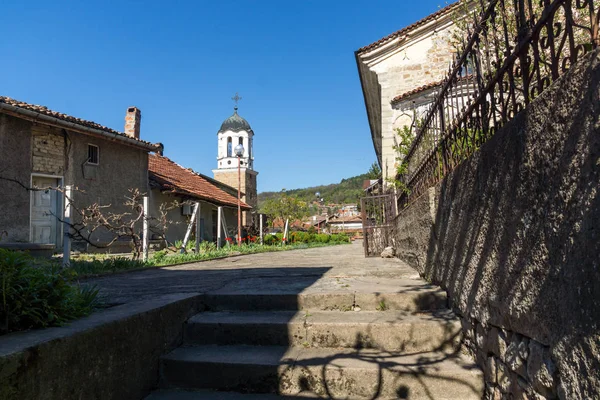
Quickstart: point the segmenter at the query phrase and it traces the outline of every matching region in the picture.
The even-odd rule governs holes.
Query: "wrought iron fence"
[[[394,237],[393,231],[395,226],[396,207],[395,206],[395,197],[393,193],[366,197],[361,199],[361,209],[363,225],[363,244],[366,257],[375,256],[380,256],[382,251],[387,247],[391,245]]]
[[[399,198],[398,205],[404,207],[471,155],[487,140],[573,65],[581,57],[599,45],[598,27],[599,23],[598,0],[477,0],[465,4],[476,4],[475,11],[467,5],[464,17],[457,19],[458,56],[429,108],[406,157],[402,162],[406,165],[405,174],[397,177],[407,189]]]

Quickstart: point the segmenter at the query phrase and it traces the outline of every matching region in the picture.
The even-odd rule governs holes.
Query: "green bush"
[[[43,262],[38,261],[23,253],[0,249],[0,334],[14,331],[62,325],[66,322],[90,314],[96,302],[98,291],[95,287],[83,287],[72,283],[72,279],[76,274],[70,269],[62,269],[57,263]]]
[[[268,234],[263,237],[263,244],[266,245],[270,246],[273,245],[280,243],[275,235]]]

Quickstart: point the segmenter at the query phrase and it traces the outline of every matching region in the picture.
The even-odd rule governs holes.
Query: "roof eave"
[[[362,63],[359,51],[355,51],[355,56],[359,78],[363,95],[363,98],[367,114],[369,124],[369,128],[371,132],[372,141],[376,155],[376,157],[380,167],[382,166],[382,151],[381,147],[377,145],[376,138],[375,139],[376,133],[373,128],[373,117],[370,110],[369,103],[367,95],[367,86],[363,77],[362,69],[361,64],[368,69],[367,64]]]
[[[157,152],[160,148],[160,144],[155,144],[147,143],[112,132],[105,131],[100,129],[94,128],[46,115],[42,113],[0,102],[0,110],[10,115],[33,122],[39,122],[48,125],[94,136],[98,136],[106,139],[116,141],[150,152]]]

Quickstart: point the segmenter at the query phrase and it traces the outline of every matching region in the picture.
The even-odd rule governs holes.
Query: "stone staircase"
[[[370,399],[481,399],[483,392],[483,376],[473,362],[460,355],[460,323],[446,307],[445,292],[424,284],[417,290],[402,290],[386,293],[367,292],[309,293],[218,293],[204,296],[204,302],[208,310],[193,317],[186,324],[182,346],[161,358],[160,389],[150,395],[146,400],[254,399],[299,398]]]

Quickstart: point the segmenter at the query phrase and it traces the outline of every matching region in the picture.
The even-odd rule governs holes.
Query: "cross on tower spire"
[[[237,91],[235,95],[235,96],[231,98],[235,103],[234,110],[237,110],[238,108],[238,101],[242,99],[241,95],[240,97]]]

